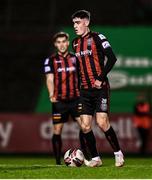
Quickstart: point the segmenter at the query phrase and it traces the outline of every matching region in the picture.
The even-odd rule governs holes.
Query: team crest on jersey
[[[76,57],[72,57],[70,58],[73,64],[76,64]]]
[[[89,38],[88,41],[88,46],[91,46],[92,42],[92,38]]]

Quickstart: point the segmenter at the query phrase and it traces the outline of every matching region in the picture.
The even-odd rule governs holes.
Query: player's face
[[[54,44],[58,51],[59,52],[63,54],[68,51],[69,43],[69,41],[65,38],[67,37],[58,37],[55,42]]]
[[[85,18],[84,19],[78,18],[77,17],[73,19],[73,24],[75,32],[77,35],[82,36],[85,34],[86,34],[86,33],[88,30],[89,20]]]

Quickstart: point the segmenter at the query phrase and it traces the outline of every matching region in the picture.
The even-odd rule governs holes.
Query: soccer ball
[[[68,152],[67,150],[64,156],[64,161],[67,166],[75,167],[79,167],[83,164],[84,160],[84,156],[81,150],[77,149],[71,150],[73,149],[69,149]]]

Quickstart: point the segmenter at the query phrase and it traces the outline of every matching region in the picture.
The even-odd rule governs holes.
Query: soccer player
[[[91,32],[89,28],[90,18],[90,12],[83,10],[79,10],[72,15],[72,19],[75,33],[79,36],[73,40],[73,48],[76,55],[79,61],[81,81],[81,87],[80,94],[82,106],[81,113],[81,127],[83,131],[83,135],[87,143],[91,143],[92,146],[89,147],[90,152],[94,152],[96,153],[91,153],[92,157],[92,161],[85,161],[86,165],[91,167],[100,166],[102,162],[97,152],[95,139],[89,137],[92,133],[91,127],[92,118],[95,113],[97,123],[99,127],[104,133],[114,152],[115,158],[115,166],[119,167],[124,165],[124,158],[117,139],[115,132],[110,124],[109,119],[109,91],[110,89],[108,80],[107,75],[114,65],[116,61],[116,58],[113,52],[110,44],[105,36],[99,33]]]
[[[81,122],[80,123],[79,110],[79,89],[78,68],[77,63],[78,61],[75,55],[69,52],[68,53],[69,41],[69,36],[68,34],[63,32],[58,32],[60,33],[55,34],[53,38],[54,45],[58,51],[45,60],[44,65],[44,71],[46,75],[46,84],[48,89],[50,101],[52,102],[53,135],[52,140],[53,149],[55,156],[56,160],[56,164],[60,165],[61,163],[61,149],[62,145],[61,134],[64,123],[68,121],[69,115],[71,115],[73,119],[78,121],[79,125]],[[80,130],[80,142],[81,148],[85,149],[82,133]]]

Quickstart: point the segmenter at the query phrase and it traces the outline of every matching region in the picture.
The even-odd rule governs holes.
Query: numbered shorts
[[[107,88],[104,88],[100,89],[92,88],[94,89],[86,90],[81,90],[80,94],[81,108],[80,115],[92,115],[93,117],[94,113],[98,112],[102,112],[109,113],[110,105],[109,90],[111,89]]]

